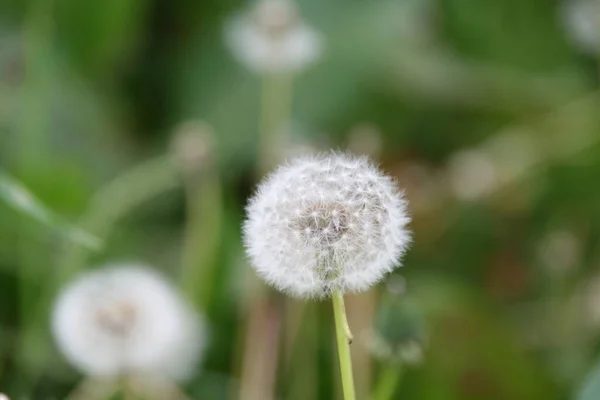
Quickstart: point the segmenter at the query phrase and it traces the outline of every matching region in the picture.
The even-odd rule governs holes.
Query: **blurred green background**
[[[389,349],[416,349],[418,362],[408,363],[393,399],[445,400],[600,399],[600,381],[591,376],[600,348],[600,131],[597,60],[574,47],[560,22],[561,2],[524,0],[299,0],[304,19],[324,35],[323,56],[294,79],[290,148],[284,150],[340,148],[371,155],[405,189],[413,219],[414,243],[390,288],[383,283],[368,293],[347,297],[349,317],[356,339],[352,347],[359,400],[367,397],[390,366],[389,351],[381,355],[373,346],[374,331]],[[77,271],[115,260],[143,260],[176,281],[210,323],[211,341],[201,366],[183,388],[193,399],[341,399],[330,303],[288,300],[263,288],[245,261],[240,236],[243,208],[258,178],[261,78],[237,63],[225,44],[223,30],[228,19],[252,3],[232,0],[177,1],[153,0],[0,0],[0,188],[4,201],[0,201],[0,390],[14,399],[63,399],[81,379],[55,349],[48,326],[50,308],[57,289]],[[174,137],[184,129],[208,131],[198,120],[212,127],[212,137],[199,149],[203,165],[181,165]],[[21,184],[54,214],[15,201],[15,186]],[[101,247],[95,248],[83,232],[71,231],[75,225],[98,237]]]

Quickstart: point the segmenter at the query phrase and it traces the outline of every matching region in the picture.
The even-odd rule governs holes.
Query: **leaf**
[[[71,225],[63,221],[39,200],[22,184],[4,172],[0,170],[0,198],[17,211],[27,215],[41,223],[55,229],[73,241],[81,245],[95,250],[101,248],[101,241],[93,235],[77,227]]]

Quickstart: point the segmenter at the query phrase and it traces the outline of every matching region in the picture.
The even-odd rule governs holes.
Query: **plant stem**
[[[209,166],[193,178],[188,176],[185,180],[186,207],[188,215],[186,223],[182,260],[181,285],[186,295],[196,304],[206,310],[210,309],[213,293],[215,273],[215,264],[218,254],[221,236],[222,198],[222,188],[219,174],[214,166]],[[201,293],[202,297],[198,298],[197,293]]]
[[[397,389],[402,376],[402,365],[399,363],[386,365],[380,373],[378,381],[373,395],[371,400],[389,400],[397,397],[393,397]]]
[[[121,382],[122,390],[121,389],[122,395],[122,400],[136,400],[140,399],[136,385],[136,383],[130,376],[124,376]]]
[[[290,74],[271,74],[267,75],[263,78],[262,87],[259,151],[259,165],[258,173],[261,175],[268,171],[277,161],[276,156],[281,147],[286,141],[286,124],[290,118],[292,105],[293,78]]]
[[[71,393],[69,393],[65,400],[104,400],[111,399],[114,394],[118,393],[118,387],[112,382],[110,382],[86,378],[75,387]]]
[[[334,292],[332,299],[333,304],[337,343],[344,400],[356,400],[353,376],[350,348],[353,338],[348,325],[345,309],[343,295],[338,292]]]

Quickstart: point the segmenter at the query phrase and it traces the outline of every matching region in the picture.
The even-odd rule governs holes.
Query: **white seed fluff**
[[[151,270],[136,263],[104,268],[86,273],[64,289],[56,302],[52,317],[52,329],[57,345],[69,362],[85,374],[97,377],[115,377],[125,374],[136,374],[142,376],[153,376],[176,380],[185,379],[190,375],[200,355],[205,337],[200,320],[182,300],[175,289],[160,276]]]
[[[559,16],[568,37],[573,45],[577,48],[587,53],[594,55],[600,53],[600,2],[597,0],[564,0],[562,5],[559,8]]]
[[[226,27],[226,39],[235,57],[243,64],[250,69],[260,73],[287,72],[293,72],[303,69],[317,59],[321,52],[321,37],[314,29],[301,21],[295,4],[290,0],[259,0],[249,15],[235,18]]]
[[[383,174],[364,157],[356,157],[344,154],[331,153],[310,157],[301,157],[281,167],[262,182],[256,194],[249,202],[244,229],[244,241],[252,266],[265,281],[282,291],[296,297],[328,297],[332,291],[357,292],[366,290],[397,266],[410,241],[410,232],[405,228],[410,219],[407,215],[405,201],[391,178]]]

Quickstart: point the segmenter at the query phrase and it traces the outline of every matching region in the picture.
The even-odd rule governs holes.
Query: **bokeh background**
[[[390,282],[347,299],[350,324],[356,338],[352,346],[358,398],[365,400],[390,368],[397,368],[389,350],[403,360],[403,377],[391,399],[450,400],[600,399],[600,381],[592,374],[600,349],[600,134],[597,61],[593,52],[579,46],[563,22],[564,4],[558,1],[506,0],[302,0],[298,3],[305,20],[321,32],[324,42],[322,57],[295,77],[288,142],[280,155],[334,148],[372,156],[405,189],[413,219],[414,245]],[[193,399],[341,399],[330,303],[286,299],[261,286],[245,260],[240,234],[244,206],[258,178],[261,77],[236,62],[223,39],[225,22],[252,3],[235,0],[174,1],[148,0],[1,0],[0,9],[0,390],[15,399],[64,399],[82,377],[66,363],[53,344],[48,325],[52,301],[59,287],[78,271],[115,260],[143,260],[174,280],[210,323],[210,344],[201,367],[183,389]],[[201,140],[181,143],[184,131]],[[40,202],[31,204],[28,192]]]

